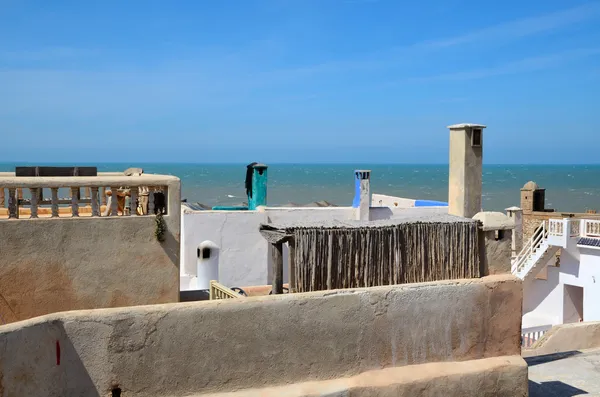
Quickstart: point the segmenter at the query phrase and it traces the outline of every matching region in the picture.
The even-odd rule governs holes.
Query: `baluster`
[[[107,202],[106,187],[102,187],[101,204],[106,206]]]
[[[58,192],[58,188],[53,187],[52,189],[51,187],[51,209],[52,217],[59,217],[59,205]]]
[[[5,193],[4,188],[0,188],[0,208],[4,208],[5,206]]]
[[[99,188],[97,187],[91,187],[91,195],[90,197],[91,201],[92,213],[92,217],[95,217],[100,216],[99,201],[98,193]]]
[[[39,189],[37,188],[30,188],[31,200],[31,218],[38,218],[38,205]]]
[[[110,215],[113,216],[118,216],[118,187],[111,187],[111,211]]]
[[[79,215],[79,208],[78,197],[80,192],[80,188],[71,187],[71,206],[72,216],[74,217],[78,217]]]
[[[16,219],[19,217],[19,213],[17,197],[15,188],[10,188],[8,189],[9,193],[9,198],[8,202],[9,212],[9,219],[12,218]]]
[[[130,215],[138,215],[137,212],[137,205],[138,191],[138,187],[136,186],[130,188]]]
[[[148,214],[154,214],[155,212],[154,193],[154,188],[149,188],[149,193],[148,197],[149,201],[148,206]]]

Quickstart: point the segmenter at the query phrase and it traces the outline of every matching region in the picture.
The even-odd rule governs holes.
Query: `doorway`
[[[564,287],[563,323],[573,323],[580,322],[584,320],[583,306],[583,287],[574,286],[565,284]]]

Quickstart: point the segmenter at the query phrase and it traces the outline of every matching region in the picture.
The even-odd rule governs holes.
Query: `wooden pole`
[[[333,231],[330,230],[328,234],[329,234],[328,239],[328,244],[327,267],[327,288],[328,290],[332,290],[332,277],[333,277],[332,273],[333,257]]]
[[[296,274],[295,251],[295,241],[293,238],[288,241],[288,254],[289,276],[289,293],[297,293],[296,282]]]
[[[272,245],[273,278],[272,281],[272,294],[282,294],[283,292],[283,242],[279,242]]]

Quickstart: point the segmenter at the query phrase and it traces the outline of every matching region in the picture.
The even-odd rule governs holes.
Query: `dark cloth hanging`
[[[257,164],[259,164],[257,162],[253,162],[246,166],[247,167],[245,183],[245,185],[247,197],[251,198],[252,196],[252,183],[253,167]]]

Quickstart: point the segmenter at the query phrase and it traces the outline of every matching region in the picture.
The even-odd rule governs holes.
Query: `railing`
[[[161,213],[167,214],[168,186],[178,180],[174,177],[161,175],[144,174],[137,176],[127,176],[116,173],[100,173],[94,177],[16,177],[14,173],[0,173],[0,219],[6,216],[10,219],[48,217],[71,217],[88,216],[92,217],[142,215]],[[68,197],[64,198],[65,190]],[[83,188],[84,194],[80,194]]]
[[[523,329],[521,333],[521,346],[524,348],[529,348],[533,346],[538,340],[542,338],[545,333],[553,327],[550,325],[546,325],[544,326],[534,327]]]
[[[546,227],[546,223],[542,222],[528,242],[526,243],[521,251],[517,256],[511,267],[511,272],[515,274],[519,273],[523,269],[526,264],[528,260],[533,254],[541,245],[544,240],[548,235],[549,231]],[[562,229],[562,223],[561,226]]]
[[[582,221],[580,220],[570,220],[570,237],[576,237],[580,236],[581,224]]]
[[[563,236],[564,232],[564,222],[561,220],[551,219],[549,221],[548,234],[554,236]]]
[[[582,237],[600,238],[600,220],[589,220],[586,219],[582,220],[583,224],[582,229],[581,227],[582,233]]]
[[[227,287],[221,284],[214,280],[211,280],[209,288],[209,300],[228,299],[236,299],[245,298],[239,294]]]

